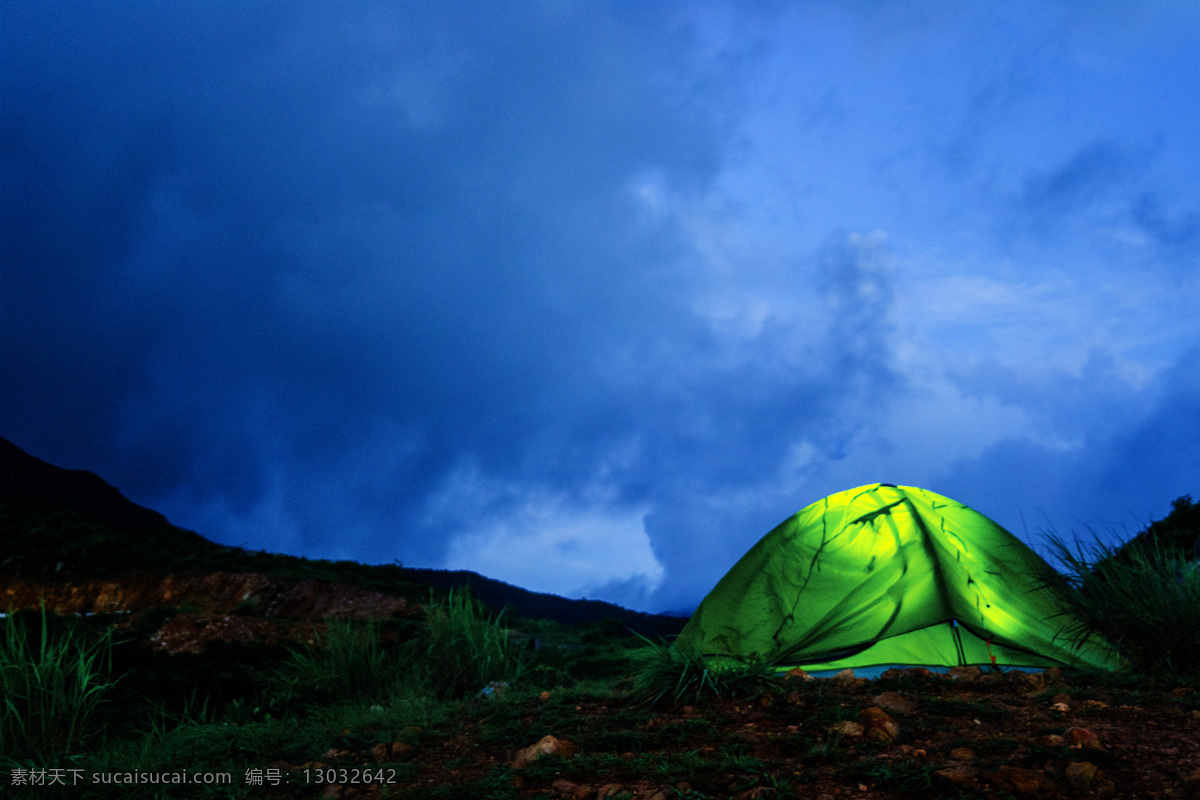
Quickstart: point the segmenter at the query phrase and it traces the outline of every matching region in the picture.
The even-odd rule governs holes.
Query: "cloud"
[[[512,553],[545,552],[561,588],[663,609],[692,605],[744,551],[786,515],[828,493],[875,480],[915,481],[1003,515],[1035,505],[1115,507],[1085,485],[1119,485],[1113,504],[1164,491],[1193,475],[1169,429],[1192,402],[1180,354],[1193,345],[1194,169],[1190,43],[1172,35],[1153,63],[1141,54],[1168,25],[1154,16],[1127,38],[1122,27],[1055,6],[1043,15],[996,9],[850,6],[626,5],[290,4],[284,13],[215,2],[203,6],[74,4],[70,8],[12,7],[0,32],[0,222],[0,432],[51,461],[96,470],[135,498],[220,541],[319,556],[436,566],[452,563],[550,588]]]
[[[1157,382],[1139,389],[1126,383],[1097,363],[1067,386],[1065,380],[1051,405],[1059,404],[1059,426],[1076,429],[1070,439],[1057,441],[1020,435],[1003,438],[975,457],[952,464],[941,478],[949,493],[960,491],[962,500],[974,493],[990,499],[972,505],[1036,544],[1041,530],[1054,529],[1061,535],[1086,534],[1089,527],[1102,536],[1124,538],[1169,512],[1172,499],[1194,492],[1200,476],[1194,455],[1200,443],[1200,431],[1195,422],[1200,412],[1200,390],[1195,377],[1200,361],[1200,350],[1193,348],[1182,356]],[[1026,401],[1031,408],[1046,407],[1047,401]]]

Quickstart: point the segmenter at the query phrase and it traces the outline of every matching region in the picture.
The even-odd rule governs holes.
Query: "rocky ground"
[[[995,675],[964,667],[945,677],[918,670],[886,673],[879,680],[789,678],[779,691],[738,701],[723,701],[671,709],[649,709],[623,696],[572,698],[566,691],[480,705],[475,716],[437,730],[408,730],[400,739],[360,750],[331,748],[321,761],[302,765],[275,765],[295,776],[316,770],[369,768],[400,763],[404,780],[390,787],[373,781],[280,791],[279,796],[364,797],[483,797],[503,783],[514,787],[516,797],[590,798],[796,798],[877,800],[916,797],[1027,798],[1180,798],[1200,796],[1200,698],[1193,687],[1105,686],[1071,680],[1059,673]]]
[[[265,763],[261,797],[394,798],[724,798],[882,799],[924,797],[977,798],[1200,798],[1200,694],[1194,686],[1128,679],[1096,678],[1068,672],[990,674],[966,667],[942,676],[919,670],[890,671],[874,681],[851,676],[813,680],[796,671],[773,691],[737,701],[710,699],[679,707],[653,707],[631,696],[628,680],[589,690],[513,686],[470,700],[454,720],[424,728],[343,730],[320,759],[306,763]],[[57,613],[126,610],[130,629],[149,608],[170,606],[178,610],[147,636],[154,649],[171,654],[199,653],[213,642],[253,643],[314,642],[327,614],[411,616],[420,610],[412,602],[353,587],[309,581],[273,581],[254,574],[219,575],[67,583],[54,589],[10,579],[3,590],[10,607],[30,606],[26,593],[41,593]]]
[[[888,672],[874,681],[850,676],[811,680],[798,672],[787,677],[778,691],[735,701],[699,702],[692,706],[654,708],[632,698],[620,684],[609,695],[579,694],[565,689],[478,699],[460,720],[431,729],[411,729],[389,742],[372,730],[347,731],[318,762],[269,765],[293,781],[287,789],[264,786],[265,797],[488,797],[512,793],[521,798],[636,798],[643,800],[674,798],[858,798],[865,800],[918,797],[1007,798],[1200,798],[1200,694],[1195,687],[1142,682],[1099,681],[1072,672],[990,674],[964,667],[942,676],[918,669]],[[311,641],[323,625],[311,619],[276,619],[207,612],[177,614],[151,637],[166,652],[200,652],[208,641]]]

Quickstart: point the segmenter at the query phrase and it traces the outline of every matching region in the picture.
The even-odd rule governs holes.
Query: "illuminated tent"
[[[1123,663],[1112,649],[1094,637],[1077,646],[1065,633],[1075,622],[1047,582],[1055,576],[1051,567],[1017,538],[986,517],[953,500],[919,488],[874,484],[834,494],[809,506],[776,527],[741,558],[700,604],[675,644],[706,656],[773,658],[778,666],[822,670],[886,665],[1040,667],[1066,665],[1116,669]]]

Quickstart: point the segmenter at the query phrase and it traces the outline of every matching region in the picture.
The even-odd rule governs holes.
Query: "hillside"
[[[63,612],[96,609],[113,610],[122,603],[155,604],[163,600],[163,579],[202,576],[255,575],[257,583],[272,586],[272,597],[297,593],[292,583],[307,582],[301,593],[346,593],[336,585],[418,600],[465,585],[494,610],[505,608],[521,616],[575,624],[611,619],[646,636],[667,635],[680,631],[685,619],[633,611],[603,601],[570,599],[530,591],[468,571],[448,571],[314,559],[221,546],[196,533],[172,525],[162,514],[134,503],[93,472],[57,468],[0,437],[0,604],[36,605],[39,593],[61,599]],[[231,593],[245,593],[244,579],[209,579],[206,592],[225,585]],[[217,608],[237,603],[229,598],[211,598]]]

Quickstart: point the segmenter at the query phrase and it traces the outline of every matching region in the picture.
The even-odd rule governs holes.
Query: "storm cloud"
[[[1141,520],[1165,514],[1175,496],[1200,492],[1198,268],[1200,93],[1200,16],[1188,9],[963,6],[668,4],[291,3],[29,4],[0,3],[0,433],[43,459],[96,471],[132,497],[218,542],[311,556],[470,569],[537,589],[609,599],[649,610],[690,608],[749,546],[782,518],[827,493],[874,481],[916,484],[969,503],[1024,536],[1024,521]]]

